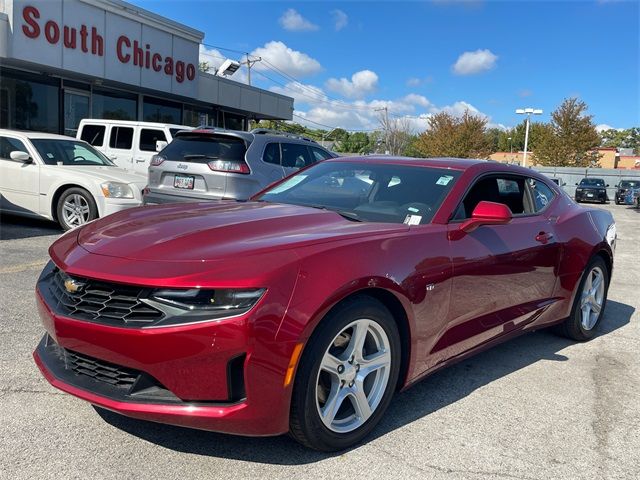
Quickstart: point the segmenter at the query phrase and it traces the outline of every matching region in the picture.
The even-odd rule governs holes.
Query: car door
[[[4,211],[20,213],[26,213],[39,214],[39,178],[40,166],[35,158],[35,151],[30,151],[25,142],[20,139],[9,136],[0,136],[0,208]],[[32,158],[30,163],[12,160],[9,155],[13,151],[27,152]]]
[[[129,126],[122,126],[112,125],[109,130],[109,135],[106,154],[109,159],[113,161],[116,165],[129,170],[133,170],[133,154],[134,132],[134,128]]]
[[[431,353],[444,360],[470,349],[493,338],[523,327],[532,321],[552,303],[560,252],[560,248],[554,237],[554,219],[547,216],[548,206],[553,200],[553,191],[547,187],[536,197],[535,180],[509,174],[484,176],[476,181],[464,198],[448,226],[453,270],[451,299],[446,329],[434,344]],[[507,225],[484,225],[469,233],[461,234],[460,223],[470,217],[475,207],[481,200],[505,204],[512,210],[513,218]]]
[[[167,138],[164,131],[160,129],[148,128],[140,128],[135,145],[133,157],[133,168],[135,172],[146,176],[148,172],[148,168],[150,163],[151,158],[156,152],[156,141],[162,141],[167,142]]]
[[[281,164],[281,144],[278,142],[269,142],[264,147],[259,168],[255,173],[261,176],[260,182],[263,188],[272,183],[281,179],[286,175]]]

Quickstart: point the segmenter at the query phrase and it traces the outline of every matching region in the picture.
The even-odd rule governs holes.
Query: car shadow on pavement
[[[542,360],[567,361],[568,357],[558,352],[575,343],[552,333],[548,330],[542,330],[513,339],[434,374],[406,391],[396,395],[381,422],[365,442],[369,442],[466,397],[477,389],[498,379]],[[287,465],[296,465],[314,463],[333,456],[342,455],[345,451],[331,454],[314,451],[301,446],[288,436],[261,438],[242,437],[188,429],[128,418],[94,406],[100,416],[110,425],[157,445],[180,452],[260,463]],[[628,324],[635,310],[632,306],[608,300],[604,320],[599,329],[598,336],[606,335]]]
[[[23,217],[2,213],[0,216],[0,240],[9,240],[62,234],[64,232],[56,222],[43,219],[36,219],[27,217]]]

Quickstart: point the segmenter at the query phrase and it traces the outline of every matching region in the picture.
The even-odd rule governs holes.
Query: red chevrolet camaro
[[[347,448],[363,439],[379,422],[396,390],[403,389],[443,367],[517,335],[553,325],[564,335],[579,341],[591,339],[603,315],[612,270],[616,233],[611,213],[577,205],[548,178],[531,170],[487,161],[370,157],[331,159],[296,173],[245,202],[174,204],[139,208],[117,213],[67,233],[50,247],[51,260],[37,281],[37,305],[46,333],[33,355],[38,366],[52,385],[94,404],[131,417],[189,427],[246,435],[275,435],[288,432],[305,445],[325,451]]]

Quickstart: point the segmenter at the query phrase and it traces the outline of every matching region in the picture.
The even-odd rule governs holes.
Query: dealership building
[[[160,122],[195,126],[203,123],[229,129],[247,129],[249,119],[291,120],[293,111],[293,98],[199,71],[199,49],[204,37],[202,32],[119,0],[0,0],[0,127],[51,132],[74,135],[82,118],[103,118]]]

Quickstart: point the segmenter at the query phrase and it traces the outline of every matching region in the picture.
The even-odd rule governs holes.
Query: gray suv
[[[151,159],[149,170],[148,183],[143,200],[145,204],[156,204],[173,202],[227,199],[247,199],[270,184],[306,166],[336,155],[308,138],[266,129],[255,129],[250,132],[205,128],[199,128],[195,130],[178,132],[171,143]]]

